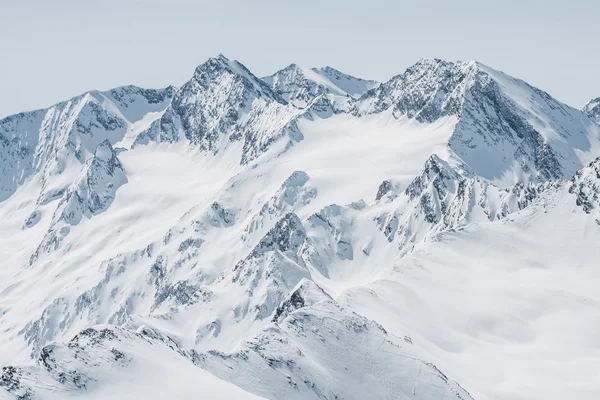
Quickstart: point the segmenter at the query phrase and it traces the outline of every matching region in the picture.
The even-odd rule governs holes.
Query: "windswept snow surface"
[[[391,272],[364,287],[349,289],[342,296],[341,302],[367,317],[380,322],[391,332],[411,330],[413,341],[421,344],[440,368],[458,373],[452,376],[471,391],[474,398],[494,399],[595,398],[599,392],[598,371],[594,366],[600,364],[600,322],[598,285],[600,278],[597,263],[600,251],[597,245],[600,235],[597,222],[576,205],[566,189],[562,189],[537,204],[502,221],[472,225],[456,231],[443,233],[418,246],[413,253],[396,262]]]
[[[383,84],[351,77],[331,68],[305,69],[293,65],[261,81],[242,65],[221,55],[202,64],[183,87],[154,90],[127,87],[105,92],[92,92],[44,110],[20,114],[0,121],[0,201],[0,366],[0,398],[53,399],[81,396],[103,399],[118,397],[163,398],[168,397],[302,399],[597,399],[600,395],[600,307],[598,267],[600,227],[600,129],[591,106],[575,111],[536,88],[481,64],[424,60]]]

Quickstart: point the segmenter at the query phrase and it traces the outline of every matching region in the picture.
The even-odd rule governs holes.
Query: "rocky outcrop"
[[[590,100],[582,109],[582,111],[588,115],[591,118],[600,124],[600,97]]]
[[[299,218],[293,213],[289,213],[282,218],[275,225],[262,239],[246,258],[237,263],[233,270],[232,282],[243,286],[252,298],[253,311],[256,319],[264,319],[271,316],[283,297],[303,278],[309,278],[309,272],[302,264],[300,254],[306,239],[306,232]]]
[[[343,308],[323,294],[310,290],[316,298],[309,300],[301,286],[277,309],[288,314],[274,326],[270,326],[253,338],[243,343],[239,351],[228,353],[213,351],[197,354],[197,364],[219,377],[261,396],[292,399],[378,398],[413,397],[435,400],[446,397],[467,400],[472,399],[469,394],[432,364],[424,361],[415,353],[409,341],[395,337],[378,324]],[[334,370],[342,368],[344,377],[326,372],[321,365],[326,365]],[[372,385],[363,384],[370,381],[377,382]],[[355,375],[358,379],[346,379]]]
[[[281,303],[277,308],[273,318],[273,322],[280,322],[293,312],[301,308],[311,306],[321,301],[332,301],[331,297],[312,281],[307,279],[302,279]]]
[[[296,111],[264,82],[256,77],[239,62],[229,60],[221,55],[207,61],[196,69],[193,77],[176,92],[170,105],[160,119],[153,123],[151,127],[139,135],[134,145],[146,144],[151,141],[160,142],[174,142],[185,138],[202,150],[214,153],[227,147],[230,142],[242,141],[241,163],[246,164],[265,152],[274,142],[286,136],[292,141],[301,139],[295,123]]]
[[[319,97],[327,95],[346,97],[358,97],[373,88],[380,84],[377,82],[353,77],[330,67],[316,68],[308,69],[302,68],[295,64],[292,64],[268,77],[262,79],[276,92],[281,95],[282,98],[300,108],[304,108],[311,104]]]
[[[88,160],[77,178],[64,193],[54,213],[50,228],[36,251],[31,258],[32,263],[38,258],[41,253],[49,252],[57,249],[61,242],[70,231],[70,226],[79,224],[83,218],[90,218],[107,210],[114,199],[117,191],[127,180],[123,167],[109,141],[105,139],[96,149],[93,156]]]
[[[376,216],[375,221],[388,240],[397,242],[402,252],[408,250],[412,246],[432,234],[466,225],[473,222],[496,221],[527,207],[545,191],[552,187],[558,188],[562,182],[517,184],[507,189],[500,188],[476,176],[459,170],[434,154],[426,162],[420,174],[415,177],[401,194],[390,200],[396,209],[392,212],[385,212]]]
[[[264,203],[258,213],[254,215],[245,230],[244,237],[247,237],[257,231],[262,230],[264,226],[269,226],[275,221],[290,212],[295,212],[307,205],[317,196],[317,189],[308,185],[309,179],[308,174],[303,171],[294,171],[282,184],[275,194]]]
[[[68,189],[59,203],[53,219],[54,224],[63,221],[71,225],[77,225],[83,217],[89,218],[106,210],[112,202],[119,187],[126,183],[127,179],[123,167],[109,141],[105,139],[96,149],[93,156],[86,164],[78,178]]]
[[[38,203],[44,204],[60,197],[54,193],[64,191],[66,187],[56,187],[56,176],[64,173],[67,165],[76,162],[83,164],[92,157],[97,146],[105,140],[113,144],[122,139],[126,133],[129,126],[150,112],[162,111],[169,103],[174,91],[172,87],[164,89],[144,89],[133,86],[124,86],[104,92],[98,91],[91,91],[44,109],[13,115],[0,120],[0,198],[0,202],[9,196],[21,185],[34,176],[40,176],[41,186]]]
[[[168,393],[178,399],[196,395],[202,395],[203,388],[192,390],[186,385],[190,380],[208,385],[216,391],[210,395],[216,399],[225,399],[229,397],[245,399],[257,398],[231,385],[214,378],[193,364],[197,358],[196,352],[183,350],[175,340],[158,330],[143,325],[134,331],[111,325],[101,325],[88,328],[80,332],[67,343],[55,343],[47,345],[40,351],[36,361],[36,365],[19,367],[11,366],[2,368],[0,375],[0,390],[5,390],[17,399],[26,400],[54,398],[61,395],[68,397],[113,396],[120,397],[127,394],[125,382],[134,382],[141,386],[135,393]],[[165,379],[172,385],[165,389],[163,379]]]
[[[506,187],[521,181],[544,181],[567,178],[583,167],[583,160],[576,150],[587,151],[594,133],[582,117],[582,112],[571,108],[557,101],[544,92],[516,79],[476,62],[454,63],[435,59],[421,61],[379,87],[368,92],[359,99],[354,106],[353,113],[358,116],[389,111],[397,118],[411,118],[423,123],[439,122],[445,119],[455,121],[454,132],[448,143],[449,148],[461,159],[470,170],[481,177],[501,184]],[[517,179],[507,178],[511,174],[516,175]],[[529,98],[522,101],[525,92]]]
[[[585,168],[575,174],[571,181],[571,185],[569,191],[576,196],[576,202],[577,206],[581,207],[585,213],[594,215],[599,223],[600,225],[600,158],[597,158]]]

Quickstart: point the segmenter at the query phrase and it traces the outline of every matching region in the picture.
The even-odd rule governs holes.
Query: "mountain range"
[[[151,90],[128,85],[107,91],[91,91],[42,110],[21,113],[0,120],[0,366],[0,399],[130,398],[351,399],[597,399],[600,394],[600,315],[599,274],[600,204],[600,99],[594,99],[579,110],[563,104],[544,91],[480,63],[424,59],[384,83],[356,78],[329,67],[305,69],[294,64],[261,79],[240,63],[219,55],[198,66],[184,85]]]

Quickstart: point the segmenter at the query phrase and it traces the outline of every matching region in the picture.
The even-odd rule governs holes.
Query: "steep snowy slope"
[[[403,73],[364,95],[355,106],[355,114],[362,115],[381,112],[390,109],[396,117],[404,116],[428,123],[445,116],[457,116],[458,122],[448,145],[463,167],[490,181],[505,187],[521,182],[568,178],[591,161],[598,152],[599,129],[584,113],[558,102],[542,91],[477,62],[453,63],[440,60],[422,60]]]
[[[70,226],[76,225],[81,222],[84,217],[89,218],[107,210],[114,199],[117,189],[127,182],[123,167],[109,141],[105,139],[96,149],[93,156],[87,161],[79,176],[75,180],[65,191],[59,201],[53,216],[49,230],[31,259],[31,264],[44,252],[49,252],[56,249],[62,240],[70,231]],[[30,216],[24,226],[28,228],[33,224]],[[40,211],[36,210],[31,214],[35,216],[40,215]]]
[[[162,399],[167,398],[240,399],[260,399],[232,385],[222,381],[194,366],[190,356],[178,348],[174,342],[148,328],[142,327],[136,332],[106,325],[88,328],[77,335],[65,345],[57,344],[47,346],[42,349],[37,360],[38,365],[26,367],[4,367],[0,376],[0,386],[18,399],[44,399],[81,398],[92,399],[125,398]]]
[[[1,167],[19,177],[0,204],[0,365],[13,365],[3,370],[0,386],[14,395],[26,394],[50,399],[86,395],[104,398],[120,393],[163,396],[197,396],[200,390],[183,382],[195,381],[235,398],[253,395],[271,399],[397,398],[440,399],[594,399],[600,393],[592,366],[598,359],[597,334],[600,326],[593,308],[598,277],[593,268],[600,216],[600,126],[585,112],[569,108],[529,85],[480,64],[422,61],[377,88],[331,69],[280,72],[262,81],[239,63],[220,56],[201,64],[183,87],[166,89],[160,103],[111,92],[85,97],[101,111],[89,118],[92,134],[69,127],[51,130],[54,149],[40,167],[3,162]],[[27,129],[10,117],[1,123],[8,162],[20,157],[17,144]],[[60,173],[46,173],[59,159],[70,162]],[[583,340],[557,323],[563,320],[579,329]],[[160,374],[168,374],[173,385],[157,383]],[[100,128],[111,116],[115,129]],[[88,114],[74,113],[75,122]]]
[[[432,364],[422,360],[415,354],[410,337],[399,338],[389,334],[379,325],[341,307],[330,299],[317,287],[303,280],[274,314],[278,321],[256,337],[243,344],[241,350],[232,354],[213,352],[199,355],[199,364],[216,375],[269,398],[303,399],[350,398],[411,398],[428,399],[451,398],[467,400],[472,398],[462,387],[450,380]]]
[[[296,127],[294,117],[299,113],[262,81],[256,77],[241,64],[221,56],[209,60],[197,68],[192,78],[177,91],[172,102],[160,119],[153,123],[149,129],[138,136],[134,144],[146,144],[151,141],[162,142],[175,142],[185,138],[201,149],[215,153],[237,142],[242,142],[241,163],[247,163],[263,153],[274,141],[287,136],[291,142],[300,140],[301,136]]]
[[[22,282],[6,293],[7,298],[28,310],[32,318],[24,324],[21,314],[10,311],[2,317],[24,335],[35,353],[49,340],[68,339],[91,324],[125,322],[135,315],[157,315],[182,337],[188,337],[186,346],[207,345],[222,349],[232,349],[239,340],[239,331],[259,332],[286,292],[284,287],[273,293],[273,283],[259,279],[259,293],[248,299],[247,287],[233,282],[235,269],[287,213],[295,212],[303,219],[335,202],[352,203],[359,196],[372,199],[380,181],[391,175],[398,176],[405,172],[408,183],[435,146],[441,146],[448,134],[447,126],[429,127],[369,118],[362,121],[348,115],[325,119],[305,120],[299,125],[306,136],[293,150],[272,158],[266,153],[265,162],[248,169],[240,166],[236,148],[215,157],[189,148],[189,142],[172,146],[143,146],[117,155],[127,174],[127,183],[120,187],[107,210],[69,228],[59,247],[46,246],[44,238],[62,231],[54,227],[51,215],[42,208],[40,223],[24,231],[20,230],[27,212],[10,199],[3,206],[5,221],[19,231],[17,236],[4,240],[5,256],[15,265],[21,265],[29,255],[17,250],[32,237],[46,253],[43,258],[36,258],[33,267],[51,276],[63,276],[43,289],[35,300],[23,295],[37,285],[29,268],[19,272],[10,280]],[[289,291],[308,271],[299,274],[282,273]],[[332,160],[329,154],[343,150],[349,158]],[[271,310],[257,320],[254,308]],[[366,224],[379,236],[376,226],[369,216]],[[20,347],[7,343],[6,355]],[[275,257],[270,265],[280,270],[280,261]],[[161,316],[174,314],[181,314],[172,321]],[[365,143],[364,132],[371,132],[371,139]],[[213,335],[214,326],[220,326],[221,334]],[[232,309],[241,310],[234,318],[229,314]],[[226,279],[218,278],[222,273],[233,274]],[[183,293],[199,293],[198,299]],[[55,206],[59,217],[63,206]],[[201,312],[202,307],[212,309],[209,313]],[[183,305],[193,306],[186,312]],[[60,226],[70,226],[61,220]],[[280,154],[275,147],[271,153]]]
[[[345,97],[349,96],[354,97],[358,97],[369,90],[379,86],[378,82],[370,80],[365,80],[347,75],[331,67],[315,68],[310,69],[302,68],[295,64],[292,64],[287,67],[263,79],[273,90],[279,93],[287,101],[299,107],[303,108],[310,104],[318,97],[325,94]]]
[[[127,86],[104,92],[92,91],[46,109],[22,113],[0,120],[0,201],[6,199],[22,184],[36,174],[40,174],[40,203],[45,203],[60,196],[86,160],[91,157],[97,147],[104,139],[113,144],[121,141],[132,127],[147,114],[163,111],[175,90],[171,87],[158,90],[143,89],[132,86]],[[56,177],[67,173],[63,179]]]
[[[583,108],[583,112],[590,116],[591,118],[596,120],[599,124],[600,122],[600,98],[595,98],[597,99],[590,100]]]
[[[600,281],[597,265],[600,230],[594,215],[587,214],[584,206],[578,206],[576,193],[569,193],[570,182],[558,190],[550,190],[538,202],[505,220],[475,225],[444,233],[416,247],[415,251],[394,263],[393,271],[364,287],[347,290],[340,303],[380,323],[389,333],[396,334],[410,330],[413,343],[418,344],[442,370],[456,372],[453,376],[477,399],[561,399],[566,398],[595,399],[600,391],[596,366],[600,361],[600,347],[597,339],[600,332],[599,298],[597,288]],[[585,184],[591,192],[600,180],[594,175],[594,184]]]
[[[311,71],[326,79],[338,88],[345,94],[347,94],[353,97],[358,97],[368,91],[380,85],[380,82],[358,78],[345,74],[331,67],[327,66],[326,67],[312,68]]]
[[[404,190],[400,190],[393,180],[384,180],[378,190],[376,198],[380,211],[375,220],[390,242],[397,243],[402,254],[411,249],[413,245],[436,233],[459,227],[469,223],[493,221],[501,219],[528,206],[542,193],[559,185],[558,183],[532,184],[518,184],[506,189],[499,188],[479,177],[457,170],[434,154],[425,163],[423,169]]]
[[[578,172],[572,179],[572,184],[569,191],[577,196],[576,202],[578,206],[581,206],[585,212],[594,216],[596,221],[600,224],[600,157],[593,161],[590,165]]]

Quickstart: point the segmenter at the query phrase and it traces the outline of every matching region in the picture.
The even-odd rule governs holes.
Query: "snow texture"
[[[219,55],[198,66],[184,86],[153,90],[127,86],[103,92],[92,91],[42,110],[26,112],[0,120],[0,360],[0,399],[132,398],[401,399],[487,400],[599,398],[600,328],[597,261],[600,257],[600,103],[593,99],[580,111],[562,104],[543,91],[477,62],[422,60],[384,83],[352,77],[332,68],[302,68],[294,64],[261,80],[240,63]]]

